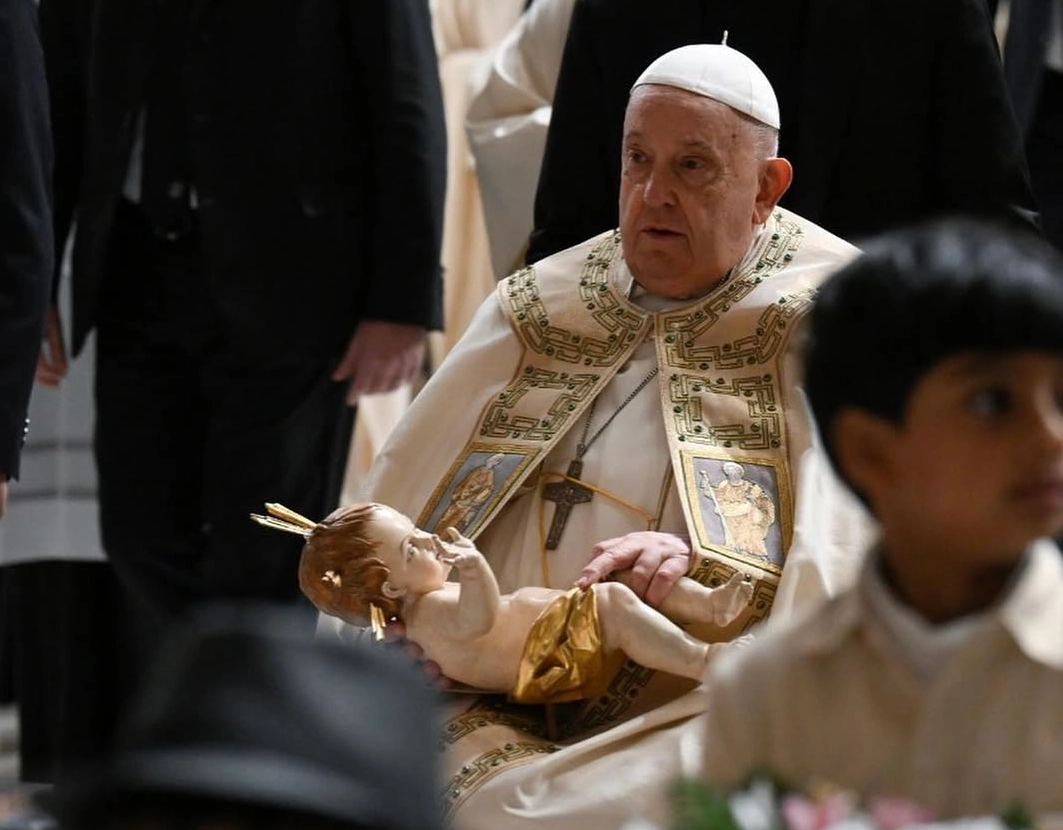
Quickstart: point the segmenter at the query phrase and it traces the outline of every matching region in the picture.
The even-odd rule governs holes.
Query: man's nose
[[[673,176],[670,170],[664,167],[657,167],[650,172],[645,182],[643,193],[643,198],[648,205],[656,207],[675,203],[675,194]]]

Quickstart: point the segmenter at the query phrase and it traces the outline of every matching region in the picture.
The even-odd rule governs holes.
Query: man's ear
[[[832,431],[832,442],[839,470],[845,480],[866,499],[874,504],[883,487],[892,480],[895,467],[894,441],[898,427],[888,420],[859,409],[844,409],[836,416]]]
[[[754,210],[754,218],[756,225],[765,222],[791,184],[793,174],[792,167],[789,161],[780,157],[766,159],[760,175],[759,187]]]

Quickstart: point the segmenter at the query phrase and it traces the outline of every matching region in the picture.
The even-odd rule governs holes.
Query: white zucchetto
[[[674,87],[722,102],[764,124],[779,129],[780,125],[779,107],[773,88],[765,75],[753,61],[739,51],[722,44],[695,44],[677,48],[664,54],[652,62],[633,84],[632,91],[641,85],[656,84]]]

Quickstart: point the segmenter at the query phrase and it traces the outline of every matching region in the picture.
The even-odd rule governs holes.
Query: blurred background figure
[[[446,162],[442,104],[427,0],[379,0],[362,4],[278,2],[255,8],[225,0],[210,3],[42,0],[40,8],[56,149],[56,252],[70,239],[71,344],[76,355],[94,328],[96,424],[91,425],[99,485],[100,531],[109,562],[93,565],[95,582],[64,560],[24,581],[19,601],[40,624],[19,636],[22,652],[63,656],[41,661],[49,725],[77,722],[95,735],[109,737],[121,698],[137,677],[136,656],[152,653],[165,626],[205,600],[226,599],[302,605],[295,576],[299,547],[253,527],[246,515],[264,500],[289,498],[315,516],[336,504],[349,442],[353,406],[362,395],[399,387],[424,365],[427,330],[441,326],[440,245]],[[37,374],[41,383],[56,385],[68,375],[59,313],[53,308]],[[46,781],[69,759],[65,750],[22,773]],[[92,546],[74,539],[64,558],[64,538],[53,535],[52,553],[68,560]],[[90,678],[62,661],[75,652],[96,675]],[[75,625],[94,600],[106,608],[85,616],[89,639]],[[25,559],[27,533],[3,545]],[[314,617],[307,605],[303,625],[312,629]],[[101,737],[85,755],[106,749]]]
[[[53,259],[51,202],[52,147],[50,135],[44,67],[33,0],[0,0],[0,357],[0,518],[5,512],[9,480],[19,477],[19,457],[27,426],[26,417],[49,291]]]
[[[442,260],[444,273],[444,329],[429,336],[429,370],[437,367],[464,331],[481,302],[494,288],[484,217],[479,194],[478,175],[463,128],[471,87],[496,45],[521,13],[524,0],[431,0],[431,9],[447,129],[447,179],[443,226]],[[419,387],[419,379],[392,392],[368,397],[359,408],[343,488],[343,503],[357,501],[360,488],[376,455]]]
[[[434,0],[433,12],[448,135],[448,168],[443,247],[445,298],[445,325],[441,344],[433,347],[433,361],[436,366],[464,332],[481,302],[494,288],[485,221],[475,167],[464,127],[465,115],[469,107],[472,85],[501,40],[522,14],[523,0]]]
[[[442,830],[438,802],[436,697],[412,663],[385,649],[315,639],[285,612],[213,608],[196,616],[164,645],[122,723],[115,751],[102,762],[60,782],[45,802],[62,827],[84,830],[178,830],[290,828],[301,830]]]
[[[1046,236],[1058,249],[1063,250],[1063,2],[1059,0],[1005,0],[1000,4],[1006,15],[1006,33],[1004,39],[1004,69],[1008,87],[1025,142],[1032,187],[1040,209],[1042,227]],[[998,0],[989,0],[995,9]]]
[[[54,250],[51,207],[51,183],[53,159],[44,64],[34,0],[0,0],[0,518],[6,514],[10,481],[19,477],[22,451],[28,428],[27,413],[52,278]],[[15,697],[17,637],[12,625],[12,579],[9,569],[0,567],[0,781],[14,772],[2,760],[13,739],[14,716],[3,708]],[[6,561],[0,544],[0,566]],[[9,527],[6,521],[0,525],[0,534]]]
[[[505,37],[493,55],[487,70],[476,77],[465,125],[476,166],[491,250],[492,265],[496,279],[505,278],[523,263],[533,223],[533,205],[568,25],[576,0],[535,0]]]

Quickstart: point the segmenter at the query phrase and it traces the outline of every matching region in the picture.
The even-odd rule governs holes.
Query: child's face
[[[884,463],[891,478],[878,494],[883,507],[881,518],[908,524],[905,536],[921,539],[939,553],[974,564],[1000,564],[1019,557],[1027,545],[1036,538],[1058,534],[1063,527],[1063,357],[1043,352],[1019,352],[998,356],[967,353],[949,358],[930,370],[913,389],[902,425],[894,428],[885,444]]]
[[[413,594],[421,594],[442,588],[452,567],[439,559],[445,551],[437,536],[417,528],[409,518],[389,507],[383,505],[374,509],[368,531],[380,544],[375,553],[385,562],[391,572],[388,581],[394,588],[401,588]]]

